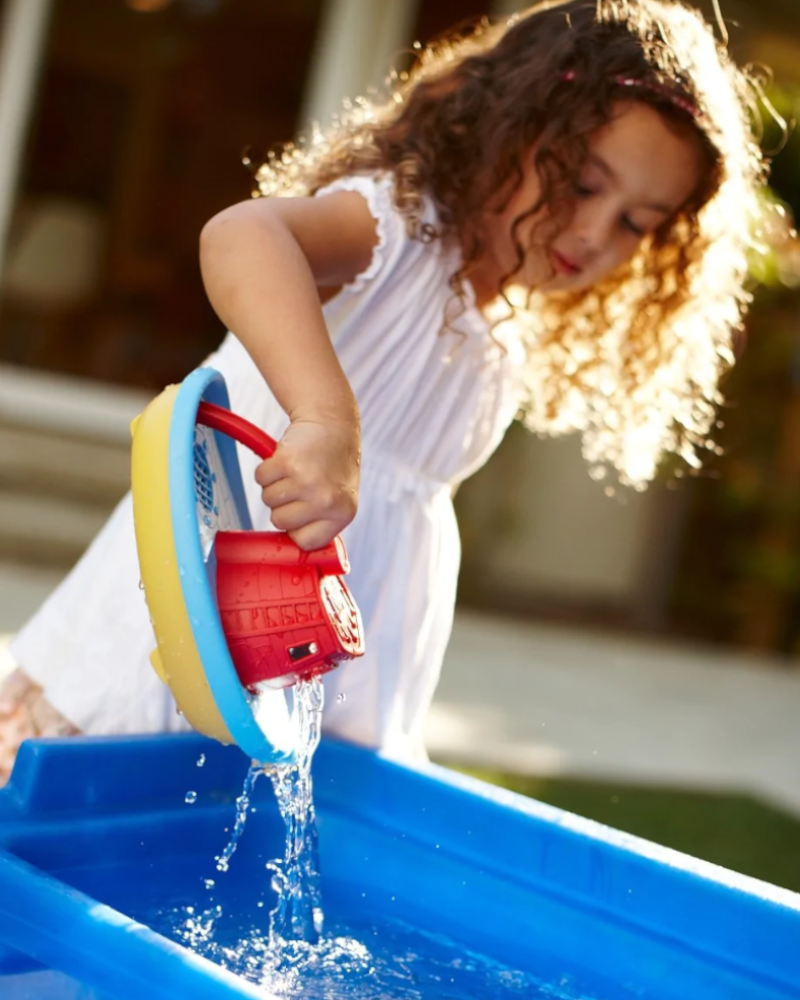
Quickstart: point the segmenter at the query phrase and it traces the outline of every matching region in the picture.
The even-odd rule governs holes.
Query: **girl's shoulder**
[[[375,212],[382,215],[396,217],[404,222],[410,231],[420,226],[425,227],[439,223],[439,216],[433,196],[423,189],[402,195],[407,207],[401,210],[398,204],[398,194],[396,177],[392,171],[383,169],[343,175],[317,189],[314,196],[319,197],[332,192],[345,190],[359,192]]]
[[[444,273],[447,277],[453,268],[452,247],[440,239],[441,231],[439,215],[433,196],[421,191],[405,211],[398,206],[396,178],[390,170],[344,175],[315,191],[315,198],[341,191],[357,192],[363,197],[376,224],[377,241],[369,267],[359,275],[351,289],[358,290],[384,273],[388,275],[401,266],[409,266],[417,275],[422,271],[438,281]]]

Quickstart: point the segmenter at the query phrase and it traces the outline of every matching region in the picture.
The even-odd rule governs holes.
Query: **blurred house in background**
[[[251,194],[251,179],[241,160],[248,148],[255,159],[312,120],[327,121],[345,95],[363,93],[416,38],[424,41],[453,24],[489,12],[486,0],[87,0],[2,0],[3,33],[0,39],[0,457],[0,575],[35,564],[45,591],[77,557],[127,482],[127,422],[151,392],[181,377],[218,343],[223,332],[203,293],[197,262],[197,237],[204,222],[218,210]],[[726,451],[699,477],[665,480],[644,494],[620,491],[613,497],[587,476],[577,440],[538,441],[515,427],[488,469],[462,488],[457,501],[465,541],[461,601],[482,608],[681,634],[795,654],[798,648],[800,484],[800,323],[790,238],[783,254],[762,266],[745,363],[727,387],[733,405],[718,438]],[[777,83],[769,92],[788,118],[800,103],[800,9],[794,0],[724,1],[734,57],[773,65]],[[791,138],[776,161],[775,192],[790,208],[800,212],[800,143]],[[14,609],[0,620],[0,632],[19,623]],[[519,5],[503,0],[490,13],[507,14]]]

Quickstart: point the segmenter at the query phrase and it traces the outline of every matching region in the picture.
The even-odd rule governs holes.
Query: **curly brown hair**
[[[733,342],[749,299],[744,283],[765,168],[754,134],[755,88],[747,74],[735,66],[699,14],[676,0],[566,0],[542,3],[497,24],[483,21],[468,32],[444,37],[418,52],[414,68],[391,79],[388,101],[359,98],[331,129],[271,155],[256,173],[259,194],[310,194],[346,174],[389,171],[395,176],[395,203],[415,238],[459,241],[463,262],[450,284],[463,302],[469,274],[484,253],[478,218],[494,194],[509,184],[520,186],[524,158],[533,148],[542,197],[513,223],[519,270],[529,249],[515,237],[522,219],[538,214],[547,244],[574,209],[576,183],[587,154],[589,136],[610,121],[620,100],[637,100],[656,108],[670,127],[695,136],[705,162],[697,188],[680,210],[643,241],[635,256],[591,290],[551,296],[532,291],[523,303],[507,294],[517,270],[505,276],[501,287],[512,325],[526,347],[522,417],[529,428],[544,435],[581,431],[584,453],[597,479],[613,467],[623,482],[640,488],[653,478],[663,454],[672,452],[697,467],[701,450],[710,446],[722,373],[734,362]],[[439,225],[434,232],[420,224],[425,196],[437,203]]]

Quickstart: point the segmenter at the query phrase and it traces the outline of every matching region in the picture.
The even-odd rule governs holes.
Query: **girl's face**
[[[575,191],[575,208],[570,222],[555,237],[548,252],[535,228],[542,222],[540,213],[525,219],[517,228],[516,235],[522,247],[530,247],[523,265],[511,282],[545,291],[579,291],[597,283],[634,255],[643,240],[656,230],[682,207],[697,187],[701,162],[698,144],[691,136],[672,129],[655,109],[643,103],[620,102],[611,121],[590,138],[588,156]],[[538,201],[541,189],[535,165],[529,156],[521,184],[499,212],[487,212],[484,217],[485,254],[472,278],[479,301],[495,297],[499,281],[517,267],[517,254],[512,236],[513,221]]]

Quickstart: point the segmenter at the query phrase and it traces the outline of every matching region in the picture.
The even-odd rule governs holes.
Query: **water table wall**
[[[601,1000],[646,997],[655,1000],[800,1000],[800,897],[429,764],[411,770],[345,744],[324,740],[313,763],[326,913],[386,914],[447,936],[508,965]],[[247,764],[241,753],[193,735],[31,741],[23,747],[10,785],[0,793],[0,999],[5,1000],[168,1000],[265,996],[258,989],[148,929],[145,922],[155,908],[204,903],[203,878],[215,877],[215,901],[244,921],[267,913],[273,899],[264,862],[283,853],[283,829],[267,780],[258,782],[244,836],[226,875],[215,872],[214,858],[226,844]],[[184,802],[189,789],[198,793],[194,805]]]

